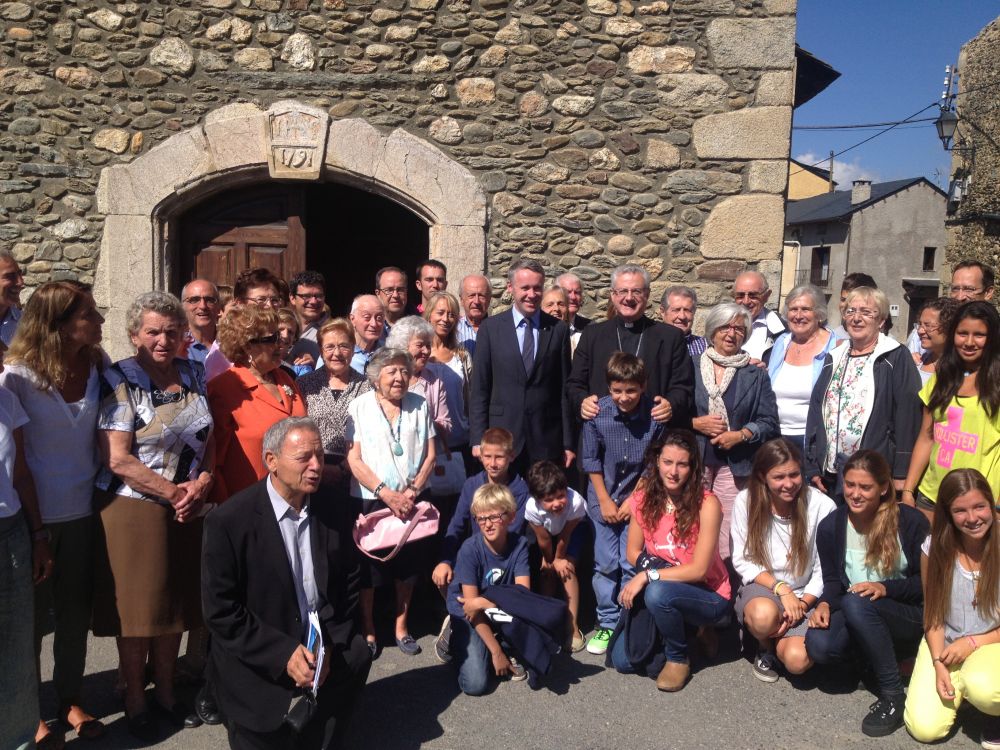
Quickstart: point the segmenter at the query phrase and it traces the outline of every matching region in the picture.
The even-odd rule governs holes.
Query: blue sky
[[[1000,3],[995,0],[798,0],[798,44],[832,66],[842,74],[830,87],[794,112],[794,125],[857,124],[901,120],[940,98],[946,65],[956,63],[961,46],[1000,14]],[[879,181],[922,176],[946,188],[950,158],[942,147],[931,121],[897,128],[835,159],[835,176],[839,189],[849,188],[851,179],[868,178]],[[830,150],[839,151],[877,132],[872,130],[825,131],[793,131],[792,156],[811,164],[827,158]],[[937,116],[935,107],[919,117]]]

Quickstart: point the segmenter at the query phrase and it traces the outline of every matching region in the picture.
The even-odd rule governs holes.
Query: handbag
[[[369,558],[386,563],[393,559],[405,544],[435,535],[438,531],[440,515],[438,511],[430,502],[422,501],[415,504],[413,514],[407,519],[401,519],[395,516],[389,508],[382,508],[367,514],[359,514],[353,529],[353,539],[358,549]],[[372,552],[389,549],[388,554],[380,556]]]
[[[459,495],[467,479],[464,461],[461,453],[457,451],[453,452],[445,448],[436,453],[435,466],[430,476],[429,487],[432,496],[439,497]]]

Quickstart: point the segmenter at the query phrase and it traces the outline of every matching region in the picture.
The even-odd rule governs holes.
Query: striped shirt
[[[457,324],[457,336],[459,343],[464,346],[470,355],[474,355],[476,343],[477,329],[470,324],[465,316],[461,316]]]
[[[692,359],[696,359],[707,350],[707,338],[688,333],[685,337],[686,344],[690,355]]]

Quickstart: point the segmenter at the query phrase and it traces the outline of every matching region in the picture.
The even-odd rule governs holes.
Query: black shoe
[[[862,731],[866,736],[875,737],[889,736],[903,725],[903,701],[901,697],[894,698],[882,697],[871,705],[868,715],[862,721]]]
[[[151,702],[152,711],[164,719],[171,726],[177,729],[188,728],[187,720],[190,714],[187,708],[179,701],[174,703],[172,707],[167,707],[154,698]]]
[[[211,726],[220,725],[223,720],[217,704],[207,685],[199,691],[195,701],[195,712],[198,718],[205,724]]]
[[[151,714],[147,711],[143,711],[133,716],[126,715],[126,725],[129,733],[137,739],[146,744],[153,743],[159,739],[159,732],[156,724]]]

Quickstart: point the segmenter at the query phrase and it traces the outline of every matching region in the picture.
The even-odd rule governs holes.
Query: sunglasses
[[[276,344],[279,340],[279,334],[275,333],[269,335],[250,339],[249,342],[251,344]]]

